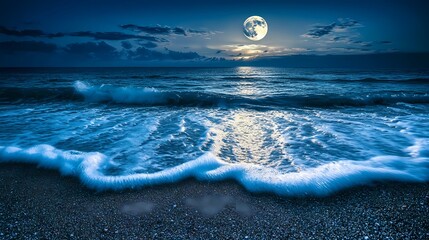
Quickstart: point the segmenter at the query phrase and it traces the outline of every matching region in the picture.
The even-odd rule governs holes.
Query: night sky
[[[429,53],[429,1],[423,1],[288,1],[148,1],[83,1],[71,0],[39,1],[1,0],[0,5],[0,66],[6,67],[21,66],[225,66],[238,64],[263,63],[266,59],[281,58],[300,55],[313,56],[352,55],[369,55],[391,53]],[[253,15],[261,16],[267,21],[269,28],[267,36],[259,41],[251,41],[244,36],[242,26],[245,19]]]

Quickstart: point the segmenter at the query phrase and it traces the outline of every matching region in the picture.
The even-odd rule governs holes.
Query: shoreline
[[[0,235],[0,239],[25,238],[36,239],[40,238],[103,239],[139,239],[158,238],[162,239],[217,238],[252,239],[271,238],[318,239],[323,238],[336,239],[410,239],[425,239],[429,236],[429,183],[387,182],[349,188],[325,197],[282,197],[269,193],[249,193],[235,181],[207,182],[199,182],[193,179],[188,179],[177,183],[152,186],[136,190],[98,192],[85,187],[74,177],[62,176],[55,170],[42,169],[30,164],[2,163],[0,167]]]

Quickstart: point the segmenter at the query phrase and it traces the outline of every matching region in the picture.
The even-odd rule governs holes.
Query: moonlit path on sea
[[[242,67],[238,68],[177,68],[29,69],[25,71],[3,70],[0,80],[0,162],[28,162],[59,170],[64,174],[76,176],[89,187],[99,189],[119,189],[140,187],[193,177],[202,180],[234,179],[251,191],[269,191],[284,195],[324,195],[346,187],[378,181],[429,181],[429,73],[424,71],[383,71],[259,68]]]

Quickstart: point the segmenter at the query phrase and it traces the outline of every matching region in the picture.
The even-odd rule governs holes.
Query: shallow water
[[[285,195],[317,194],[323,195],[346,187],[378,180],[429,181],[429,71],[308,69],[258,68],[240,67],[236,68],[111,68],[43,69],[1,69],[0,81],[0,161],[15,161],[34,162],[43,166],[57,168],[65,174],[77,175],[88,186],[100,189],[120,189],[176,181],[191,176],[205,180],[235,179],[252,191],[271,191]]]

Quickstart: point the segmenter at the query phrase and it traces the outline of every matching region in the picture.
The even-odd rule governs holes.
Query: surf
[[[1,95],[0,100],[5,101],[40,101],[44,102],[57,101],[66,101],[95,103],[109,105],[109,104],[129,106],[154,106],[177,107],[223,107],[256,109],[285,108],[324,108],[347,107],[359,107],[385,105],[394,105],[399,103],[416,104],[429,104],[429,94],[418,92],[411,93],[393,92],[375,93],[363,95],[353,95],[347,96],[336,94],[311,94],[303,95],[281,94],[265,95],[249,97],[225,93],[221,93],[200,91],[167,91],[154,88],[147,88],[128,86],[100,85],[96,86],[80,81],[75,81],[73,87],[51,88],[28,88],[6,87],[0,90]]]
[[[177,182],[192,177],[202,181],[218,181],[232,179],[238,182],[251,192],[270,192],[284,196],[325,196],[343,189],[358,185],[368,184],[377,181],[425,182],[429,180],[429,158],[424,153],[415,157],[379,156],[364,160],[343,160],[326,163],[316,167],[307,168],[297,172],[284,173],[275,169],[247,163],[226,163],[209,152],[182,164],[153,173],[140,173],[115,176],[107,175],[102,171],[109,163],[109,157],[98,152],[65,151],[46,144],[25,148],[10,146],[0,146],[0,163],[26,163],[35,164],[40,167],[58,170],[61,174],[77,177],[87,187],[101,191],[110,190],[118,190],[142,188],[146,186]]]

